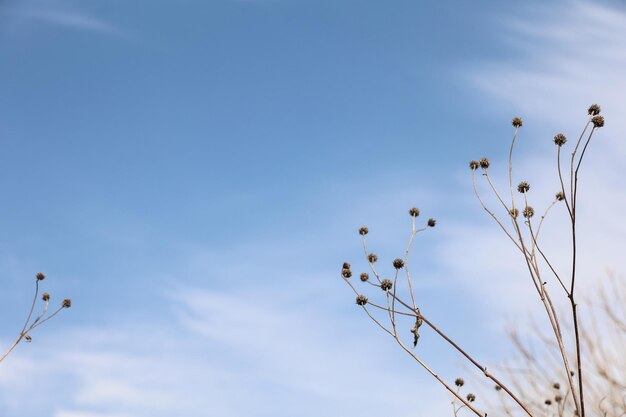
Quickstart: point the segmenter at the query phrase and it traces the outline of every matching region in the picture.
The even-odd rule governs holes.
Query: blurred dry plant
[[[0,358],[0,363],[4,361],[7,357],[17,346],[24,339],[27,343],[32,341],[30,334],[33,330],[37,328],[57,315],[60,311],[71,307],[71,299],[64,299],[59,307],[49,313],[49,306],[51,295],[47,292],[43,292],[41,295],[41,301],[44,302],[40,312],[34,319],[33,317],[40,294],[40,284],[47,276],[41,272],[36,274],[35,279],[35,290],[34,295],[27,317],[23,326],[17,337],[11,345]]]
[[[367,227],[359,228],[364,252],[374,280],[365,272],[360,275],[360,282],[383,291],[383,302],[374,302],[361,292],[351,280],[352,272],[350,264],[344,262],[341,275],[356,295],[356,302],[373,322],[396,341],[403,350],[454,396],[452,404],[455,417],[461,409],[479,416],[487,416],[476,407],[474,394],[461,395],[460,390],[464,383],[462,379],[457,379],[453,386],[438,375],[414,349],[418,344],[420,327],[424,325],[461,354],[470,365],[476,368],[495,385],[497,391],[509,398],[496,409],[509,415],[548,416],[585,416],[586,388],[596,378],[613,379],[612,387],[620,393],[609,400],[603,397],[602,402],[611,402],[612,411],[605,416],[620,416],[626,414],[623,378],[618,383],[609,371],[613,366],[603,361],[604,371],[590,359],[585,362],[581,356],[584,348],[592,359],[601,348],[598,336],[593,334],[593,326],[586,332],[582,332],[577,306],[577,205],[579,169],[595,132],[605,124],[599,106],[594,104],[588,108],[588,117],[582,132],[575,142],[568,162],[564,168],[561,154],[567,139],[561,132],[552,138],[556,147],[556,167],[560,187],[553,200],[539,219],[529,201],[530,183],[523,181],[513,185],[513,152],[522,121],[518,116],[512,120],[514,131],[508,155],[508,189],[505,195],[498,191],[489,173],[490,161],[486,158],[469,162],[474,191],[481,206],[498,225],[523,259],[523,264],[547,317],[549,334],[540,338],[558,360],[549,367],[543,367],[542,362],[535,358],[537,379],[528,386],[520,384],[513,374],[503,371],[509,382],[497,377],[442,330],[418,307],[409,270],[409,254],[416,234],[436,225],[435,219],[430,219],[419,229],[415,223],[420,213],[417,208],[410,209],[411,232],[404,256],[393,261],[394,274],[392,279],[382,277],[376,267],[377,255],[368,251],[366,236],[369,231]],[[560,272],[544,251],[539,239],[543,222],[557,203],[562,203],[570,226],[568,234],[571,245],[569,269]],[[540,380],[547,379],[553,385],[561,387],[556,381],[563,380],[564,389],[553,398],[536,397],[532,390],[540,387]],[[477,187],[477,171],[498,203],[498,209],[488,208]],[[548,288],[548,283],[555,283],[558,295],[567,300],[569,311],[566,315],[558,313]],[[516,346],[531,367],[533,356],[526,350],[521,339],[517,338]],[[604,310],[611,320],[612,306],[607,303]],[[553,409],[545,408],[553,402],[558,404]],[[406,290],[398,290],[398,284],[403,284]],[[585,368],[594,368],[587,376]],[[597,392],[592,402],[596,407]]]

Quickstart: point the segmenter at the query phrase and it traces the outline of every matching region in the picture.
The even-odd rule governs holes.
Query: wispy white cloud
[[[619,171],[626,163],[626,103],[623,99],[626,83],[624,72],[626,65],[626,10],[622,7],[613,7],[586,1],[566,1],[521,11],[513,17],[506,17],[502,29],[510,51],[516,58],[505,61],[496,60],[475,66],[469,77],[479,89],[487,93],[496,112],[508,107],[511,116],[519,114],[526,120],[517,145],[525,156],[516,159],[514,181],[529,180],[533,187],[530,194],[532,205],[545,208],[558,188],[555,165],[556,150],[550,139],[555,133],[562,132],[571,139],[577,138],[586,120],[586,106],[596,102],[601,104],[607,125],[598,131],[582,169],[579,202],[579,284],[592,286],[605,277],[606,268],[624,272],[625,267],[621,253],[626,233],[621,217],[626,205],[626,197],[618,191],[621,187]],[[464,277],[459,282],[478,299],[486,300],[501,312],[514,310],[521,315],[527,313],[526,297],[511,294],[532,296],[532,289],[523,269],[522,261],[494,222],[490,228],[485,212],[485,223],[471,225],[461,221],[441,253],[466,253],[461,262],[448,258],[455,276]],[[547,221],[543,237],[546,251],[566,275],[568,270],[569,239],[562,209],[557,208]],[[507,176],[504,158],[495,159],[492,175]],[[499,145],[499,152],[505,157],[506,148]],[[501,189],[506,190],[508,186],[500,182]],[[498,209],[498,204],[494,200],[492,207]],[[551,283],[556,293],[558,284]]]
[[[27,27],[35,27],[48,26],[68,29],[108,36],[113,36],[118,37],[127,36],[126,32],[116,25],[100,17],[86,11],[64,2],[59,2],[45,1],[41,2],[25,1],[9,6],[0,9],[0,13],[4,18],[5,26],[18,30],[22,30]]]

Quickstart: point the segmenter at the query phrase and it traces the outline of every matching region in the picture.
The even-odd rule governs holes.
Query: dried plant
[[[50,313],[48,312],[51,295],[47,292],[43,292],[41,295],[41,300],[43,303],[40,313],[33,320],[33,314],[40,298],[40,284],[47,276],[41,272],[36,274],[35,279],[35,290],[34,295],[27,317],[23,326],[17,337],[11,345],[0,358],[0,363],[4,361],[7,357],[17,346],[22,341],[31,342],[32,338],[29,334],[34,330],[57,315],[61,311],[71,307],[71,301],[69,298],[62,301],[60,306]]]
[[[509,372],[502,372],[512,383],[504,383],[438,327],[417,305],[409,268],[409,254],[416,234],[436,225],[435,219],[430,219],[419,229],[415,222],[421,212],[416,208],[410,209],[411,233],[404,256],[393,261],[394,279],[382,278],[376,267],[378,256],[368,251],[366,237],[369,232],[367,227],[360,228],[364,253],[376,282],[371,281],[367,273],[360,274],[361,281],[383,291],[384,302],[374,302],[358,290],[351,280],[352,272],[349,263],[344,263],[341,274],[344,280],[356,294],[356,302],[371,319],[397,342],[401,348],[452,394],[454,415],[464,408],[479,416],[486,416],[487,412],[478,410],[474,405],[475,394],[464,396],[459,393],[463,383],[457,380],[456,389],[441,378],[411,347],[398,330],[406,319],[410,319],[413,349],[418,343],[420,327],[426,325],[439,337],[459,352],[468,363],[477,369],[495,385],[500,394],[509,398],[502,409],[509,415],[521,414],[531,416],[568,415],[585,416],[585,379],[582,349],[593,351],[594,347],[588,343],[593,340],[590,333],[582,333],[577,306],[577,207],[579,170],[594,133],[605,124],[599,106],[594,104],[588,108],[588,119],[572,150],[567,169],[562,169],[561,152],[568,139],[562,134],[555,135],[557,175],[560,187],[552,202],[538,220],[534,209],[529,203],[530,184],[524,180],[514,186],[513,175],[513,153],[522,121],[518,116],[512,120],[514,131],[508,155],[508,189],[506,196],[498,191],[489,173],[490,161],[486,158],[470,161],[473,188],[479,203],[505,234],[523,259],[523,264],[548,319],[550,338],[543,338],[558,358],[557,366],[551,367],[549,381],[563,380],[565,389],[553,398],[543,399],[537,408],[538,398],[527,394],[539,386],[539,380],[531,381],[524,387]],[[569,270],[559,272],[542,248],[540,236],[543,223],[555,205],[562,202],[565,207],[564,213],[570,224],[571,256]],[[568,301],[569,313],[565,315],[558,313],[547,286],[550,281],[557,283],[558,293]],[[480,172],[486,185],[499,204],[496,210],[486,205],[477,185],[476,172]],[[561,414],[556,414],[545,407],[557,403]],[[406,281],[407,291],[399,291],[397,284]],[[544,377],[548,368],[536,370]],[[517,343],[521,351],[524,344]]]

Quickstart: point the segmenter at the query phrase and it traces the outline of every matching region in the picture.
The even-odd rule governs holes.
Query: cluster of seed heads
[[[65,308],[70,308],[72,304],[71,299],[64,299],[62,302],[62,307]],[[43,281],[46,277],[45,273],[40,272],[35,275],[37,281]],[[47,292],[43,292],[42,295],[41,299],[46,302],[50,301],[51,295]]]

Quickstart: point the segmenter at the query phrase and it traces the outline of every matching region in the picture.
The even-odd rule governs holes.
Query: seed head
[[[369,276],[368,273],[364,272],[360,274],[360,280],[363,282],[367,282],[369,280]]]
[[[473,393],[469,393],[466,398],[468,402],[474,402],[476,398],[476,397]]]
[[[404,266],[404,262],[402,259],[398,258],[394,260],[393,263],[394,268],[399,269],[403,268]]]
[[[565,200],[565,195],[563,191],[560,191],[556,193],[555,197],[557,201],[561,201]]]
[[[591,121],[594,125],[595,128],[599,128],[604,126],[605,122],[604,118],[605,117],[597,115],[599,116],[594,116]]]
[[[553,388],[557,390],[561,389],[560,388],[560,384],[557,382],[556,382],[553,384]]]
[[[356,304],[362,306],[368,303],[368,298],[364,295],[358,295],[356,298]]]
[[[383,291],[387,291],[391,289],[393,285],[392,281],[389,279],[383,279],[381,282],[381,288]]]
[[[472,159],[469,163],[469,166],[471,170],[477,170],[480,165],[479,161],[473,160]]]
[[[62,307],[66,308],[70,308],[72,304],[71,299],[64,299],[62,305]]]
[[[524,208],[523,213],[522,213],[525,218],[531,218],[534,214],[534,209],[530,206],[528,206]]]
[[[377,255],[374,253],[370,253],[368,256],[368,261],[371,263],[375,263],[378,259]]]
[[[525,193],[529,191],[530,187],[529,183],[525,181],[523,181],[519,183],[518,188],[518,192],[523,193]]]
[[[516,128],[518,128],[522,126],[522,119],[518,117],[516,117],[512,119],[512,125]]]
[[[547,399],[543,402],[547,405],[551,405],[552,403],[553,402],[549,399]]]
[[[342,268],[343,269],[350,269],[351,265],[347,262],[344,262]]]
[[[349,269],[342,269],[342,271],[341,273],[344,278],[350,278],[352,275],[352,271]]]
[[[44,273],[40,272],[36,274],[36,279],[40,281],[45,279],[45,277],[46,277]]]
[[[509,214],[515,219],[519,216],[519,210],[516,208],[512,208],[514,209],[509,210]]]
[[[436,219],[433,218],[429,218],[427,224],[430,227],[435,227],[436,223]]]
[[[562,133],[558,133],[560,134],[555,135],[553,141],[554,139],[554,143],[559,146],[559,147],[563,145],[567,142],[567,138]]]
[[[44,292],[42,295],[42,300],[48,302],[50,298],[50,294],[48,292]]]
[[[420,210],[418,208],[414,207],[409,210],[409,212],[410,216],[414,217],[418,217],[420,213]]]
[[[457,378],[456,377],[455,384],[458,387],[462,387],[464,385],[464,381],[463,378],[459,378],[461,377]]]
[[[495,385],[495,390],[498,391],[502,390],[502,387],[499,385]]]
[[[364,226],[362,226],[359,230],[359,234],[363,236],[368,234],[368,228]]]
[[[479,164],[481,168],[486,169],[488,168],[490,164],[488,159],[484,157],[480,159]]]
[[[556,395],[554,399],[557,403],[560,403],[562,400],[563,399],[561,395]]]
[[[588,109],[588,114],[594,116],[598,115],[600,113],[601,109],[599,105],[597,104],[592,104]]]

